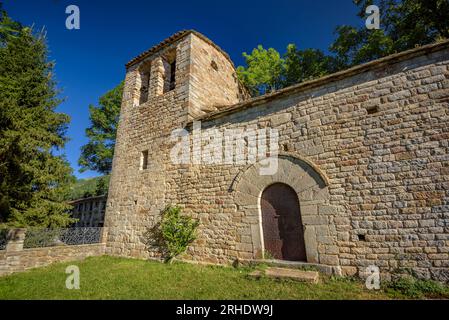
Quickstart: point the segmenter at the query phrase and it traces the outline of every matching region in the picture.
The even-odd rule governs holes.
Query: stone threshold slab
[[[257,270],[249,274],[250,277],[259,278],[265,276],[270,278],[281,279],[288,279],[300,282],[312,283],[314,284],[318,283],[319,279],[319,273],[316,271],[304,271],[296,269],[279,268],[275,267],[271,267],[264,270]]]
[[[325,265],[312,263],[292,261],[277,260],[259,259],[253,260],[241,260],[240,262],[244,265],[255,266],[263,264],[267,265],[271,267],[275,267],[295,269],[301,269],[305,271],[309,271],[303,269],[314,269],[325,274],[330,275],[339,275],[339,272],[333,269],[336,267]],[[311,272],[315,270],[310,270]]]

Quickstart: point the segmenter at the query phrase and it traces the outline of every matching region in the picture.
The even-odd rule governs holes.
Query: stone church
[[[229,56],[209,39],[196,31],[188,30],[177,33],[127,63],[125,84],[105,220],[108,254],[149,259],[158,257],[158,251],[147,239],[148,230],[160,219],[161,211],[168,205],[180,205],[184,213],[199,220],[198,237],[183,257],[187,261],[217,264],[270,259],[314,266],[338,275],[363,275],[368,266],[378,266],[385,277],[405,268],[421,277],[449,281],[449,41],[416,48],[252,99],[236,75],[236,70]],[[268,175],[260,175],[261,161],[236,161],[232,163],[177,162],[170,156],[178,140],[173,138],[174,131],[183,129],[189,142],[195,122],[200,123],[202,130],[213,129],[219,133],[227,130],[268,129],[277,131],[277,171]],[[201,151],[201,145],[190,149],[189,158]],[[245,137],[239,141],[248,146],[255,139]],[[237,156],[244,158],[250,155],[247,147]]]

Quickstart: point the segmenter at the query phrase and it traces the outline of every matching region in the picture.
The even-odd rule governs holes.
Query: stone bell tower
[[[188,174],[189,169],[172,164],[170,160],[170,151],[174,144],[170,136],[174,129],[183,128],[188,121],[205,114],[242,101],[248,97],[246,91],[238,82],[234,66],[228,55],[203,35],[191,30],[177,33],[133,59],[126,66],[126,76],[115,150],[106,214],[105,226],[109,228],[107,252],[111,254],[146,258],[157,254],[148,249],[144,235],[157,219],[160,212],[166,205],[173,204],[183,205],[178,201],[179,185],[183,174]]]

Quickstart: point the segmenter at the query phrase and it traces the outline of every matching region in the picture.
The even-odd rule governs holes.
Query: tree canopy
[[[260,45],[253,50],[251,54],[243,53],[247,67],[239,66],[237,69],[237,73],[242,82],[246,85],[252,95],[257,95],[272,92],[282,88],[288,86],[325,75],[337,69],[336,60],[330,56],[326,56],[321,50],[313,49],[299,50],[295,44],[288,44],[285,54],[282,55],[273,48],[265,49]]]
[[[425,45],[449,37],[449,0],[382,0],[378,1],[368,0],[354,0],[355,4],[360,8],[359,15],[360,19],[366,19],[365,10],[369,5],[376,4],[380,7],[380,30],[369,30],[363,26],[359,28],[345,25],[336,28],[337,38],[330,48],[331,52],[335,54],[341,68],[349,67],[383,57],[393,53],[413,48],[418,45]]]
[[[19,227],[28,226],[65,226],[73,222],[67,211],[70,207],[63,200],[73,179],[72,171],[61,152],[67,140],[65,133],[70,120],[67,115],[54,111],[61,101],[57,97],[58,92],[53,77],[53,63],[48,61],[46,40],[43,32],[36,33],[12,19],[0,7],[0,222]]]
[[[112,169],[112,163],[116,138],[116,133],[120,112],[124,84],[123,82],[99,98],[99,106],[89,105],[91,126],[86,130],[86,134],[89,139],[88,143],[81,148],[81,155],[79,159],[79,164],[81,167],[81,172],[88,170],[96,171],[105,174],[109,174]]]
[[[251,92],[252,94],[263,93],[274,91],[282,87],[282,82],[281,78],[283,65],[284,62],[281,58],[279,52],[272,48],[265,49],[260,45],[253,50],[251,54],[243,53],[244,59],[245,57],[247,67],[243,67],[241,66],[237,68],[237,73],[239,77]]]
[[[325,55],[321,50],[315,49],[298,50],[295,44],[289,44],[284,55],[283,78],[282,83],[284,87],[323,76],[329,73],[337,71],[337,65],[335,60],[333,57]]]
[[[345,25],[336,27],[336,39],[330,46],[330,54],[326,55],[322,51],[315,49],[298,50],[295,44],[289,44],[283,57],[273,48],[266,50],[260,45],[250,54],[243,53],[246,65],[238,67],[238,75],[240,79],[250,90],[253,95],[262,94],[301,82],[309,80],[353,66],[371,61],[391,54],[413,48],[419,45],[425,45],[449,37],[449,1],[445,0],[352,0],[359,8],[359,15],[363,26],[359,27]],[[373,4],[378,4],[380,11],[380,29],[367,29],[364,22],[367,18],[366,8]]]

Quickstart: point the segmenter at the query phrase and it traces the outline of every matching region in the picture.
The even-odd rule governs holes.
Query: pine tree
[[[237,74],[239,78],[247,87],[250,91],[252,95],[257,95],[272,92],[281,88],[282,86],[282,71],[283,61],[278,51],[272,48],[264,49],[262,45],[257,46],[259,47],[253,49],[253,51],[248,55],[245,51],[243,54],[247,67],[239,66],[237,69]]]
[[[0,7],[0,222],[19,227],[39,226],[44,227],[66,226],[73,221],[67,212],[70,206],[62,201],[69,189],[69,184],[73,181],[72,170],[63,156],[59,154],[67,139],[65,133],[70,118],[66,115],[54,111],[60,102],[53,77],[53,63],[48,62],[46,41],[42,31],[36,35],[32,29],[23,26],[9,18]]]

